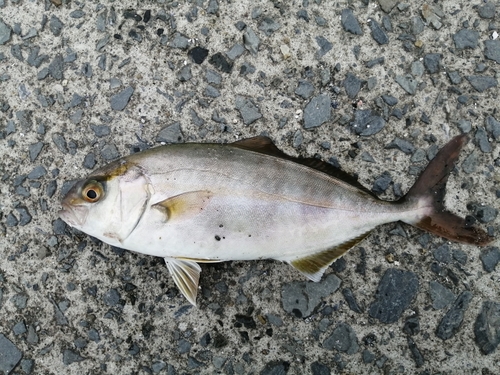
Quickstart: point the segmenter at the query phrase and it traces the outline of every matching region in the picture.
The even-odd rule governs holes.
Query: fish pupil
[[[86,194],[89,199],[93,199],[92,200],[97,198],[97,194],[95,190],[88,190]]]

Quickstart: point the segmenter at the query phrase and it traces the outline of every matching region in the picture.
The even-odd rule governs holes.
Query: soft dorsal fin
[[[333,165],[316,158],[298,158],[287,155],[276,146],[270,138],[263,136],[254,137],[234,142],[230,145],[243,149],[281,158],[287,160],[315,169],[347,183],[372,196],[376,197],[376,195],[359,183],[356,177],[345,172],[341,169]]]
[[[180,291],[184,296],[192,305],[196,306],[196,298],[198,290],[198,286],[201,269],[197,263],[193,261],[166,257],[164,258],[168,269],[173,278],[176,285]]]
[[[291,265],[312,281],[319,282],[327,267],[343,255],[354,246],[363,240],[368,234],[368,232],[331,249],[327,250],[295,260],[289,262]]]

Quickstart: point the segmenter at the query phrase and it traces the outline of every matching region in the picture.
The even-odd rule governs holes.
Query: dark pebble
[[[219,5],[217,0],[209,0],[208,6],[207,6],[206,10],[207,14],[212,14],[216,15],[218,13],[219,9]]]
[[[329,350],[335,349],[341,352],[344,352],[349,355],[356,354],[359,350],[359,346],[357,337],[355,332],[350,325],[342,322],[337,325],[333,331],[332,335],[325,339],[323,343],[323,348]]]
[[[495,8],[495,2],[491,1],[487,1],[484,5],[478,7],[477,10],[478,14],[481,18],[488,19],[493,19],[495,16],[496,9]]]
[[[357,313],[361,313],[364,311],[363,310],[359,305],[354,295],[354,294],[350,288],[343,288],[342,293],[348,305],[351,310]]]
[[[290,363],[283,361],[271,361],[273,362],[268,362],[264,367],[259,373],[259,375],[283,375],[287,374],[290,366]]]
[[[475,140],[480,149],[483,153],[488,153],[492,152],[492,147],[488,139],[488,136],[484,128],[480,127],[478,127],[475,136]]]
[[[362,35],[363,33],[360,25],[357,19],[354,15],[351,9],[344,9],[341,14],[341,24],[345,31],[349,32],[355,35]]]
[[[304,108],[303,117],[304,122],[303,125],[305,129],[309,129],[317,127],[330,120],[331,116],[331,100],[329,94],[322,94],[312,98],[309,102]]]
[[[383,57],[380,57],[370,60],[365,63],[365,66],[368,68],[372,68],[377,65],[381,65],[384,64],[385,60],[385,57],[381,56]]]
[[[17,207],[16,208],[16,212],[17,210],[20,216],[19,223],[20,226],[24,226],[31,222],[32,218],[26,206],[19,206]]]
[[[412,76],[408,74],[409,75],[397,75],[395,79],[396,81],[408,94],[413,95],[416,93],[417,86],[417,82]]]
[[[21,368],[24,373],[28,374],[32,374],[33,372],[34,367],[35,363],[34,360],[30,359],[22,359],[21,362]]]
[[[73,11],[69,14],[71,18],[77,19],[81,18],[85,16],[85,12],[84,12],[81,10],[78,9]]]
[[[467,206],[473,211],[475,217],[482,223],[488,223],[492,221],[496,218],[498,214],[498,210],[496,208],[489,206],[478,204],[471,204]]]
[[[61,54],[57,54],[49,65],[48,68],[48,72],[54,79],[58,80],[62,80],[63,76],[64,64],[63,58]]]
[[[453,304],[448,312],[444,316],[441,320],[437,328],[436,332],[436,336],[444,340],[450,339],[452,337],[457,333],[463,321],[464,315],[472,298],[472,294],[468,291],[463,291],[458,297]]]
[[[282,302],[284,310],[296,317],[300,318],[304,318],[312,314],[316,308],[321,303],[321,299],[334,293],[339,287],[341,282],[339,278],[333,274],[330,274],[321,281],[317,283],[311,282],[294,282],[283,285],[282,290]]]
[[[97,137],[103,137],[109,135],[111,132],[110,127],[107,125],[93,125],[91,124],[90,126],[94,133]]]
[[[157,143],[158,142],[173,143],[178,143],[183,141],[183,136],[180,124],[179,122],[176,122],[172,124],[165,127],[161,129],[156,138]]]
[[[143,38],[142,35],[133,29],[131,29],[128,34],[131,38],[139,43],[142,42]]]
[[[398,102],[397,98],[391,95],[382,95],[382,98],[385,103],[390,106],[393,106],[397,104]]]
[[[477,151],[473,150],[465,159],[462,164],[462,168],[464,172],[468,174],[473,173],[476,169],[478,165],[478,160],[479,156]]]
[[[177,350],[179,354],[183,354],[188,353],[191,349],[191,343],[188,341],[184,339],[180,339],[177,344]]]
[[[396,137],[392,142],[385,146],[386,149],[397,149],[405,153],[406,154],[412,154],[415,152],[415,148],[413,144],[406,140]]]
[[[424,66],[430,74],[434,74],[439,72],[441,63],[442,55],[437,53],[430,53],[425,55],[423,60]]]
[[[303,9],[300,10],[296,13],[298,19],[301,19],[307,22],[311,21],[310,20],[307,10]]]
[[[86,155],[83,162],[83,166],[88,169],[93,169],[96,164],[95,156],[94,153],[91,152]]]
[[[364,136],[370,136],[375,134],[382,130],[386,123],[384,119],[370,109],[366,109],[364,110],[355,110],[354,120],[351,124],[352,129],[356,134]]]
[[[13,44],[15,45],[11,45],[11,52],[12,56],[22,62],[24,61],[24,57],[22,53],[21,44]]]
[[[242,96],[238,95],[235,99],[235,108],[239,111],[245,125],[249,125],[262,117],[262,115],[252,99]]]
[[[49,27],[54,36],[59,36],[64,25],[59,18],[58,18],[54,15],[52,15],[49,22]]]
[[[44,145],[44,143],[40,141],[40,142],[35,143],[30,145],[29,148],[30,161],[33,162],[34,162],[39,155]]]
[[[477,47],[478,43],[479,34],[477,31],[468,29],[463,29],[452,36],[454,41],[456,49],[464,49],[468,48],[473,49]]]
[[[457,85],[461,83],[462,81],[462,79],[460,75],[457,71],[449,71],[451,72],[447,72],[448,77],[453,84]]]
[[[319,59],[321,58],[333,48],[333,44],[327,40],[327,39],[322,36],[317,36],[315,39],[317,43],[320,48],[316,53],[316,58]]]
[[[268,17],[264,17],[260,23],[258,29],[262,31],[263,31],[266,36],[269,36],[280,28],[281,26],[280,24],[276,22],[272,19]]]
[[[209,51],[208,49],[201,47],[197,46],[188,51],[188,55],[196,64],[200,64],[204,62],[208,55]]]
[[[77,351],[69,349],[65,349],[63,352],[63,363],[66,365],[71,365],[72,363],[79,362],[83,361],[85,358],[80,355]]]
[[[181,49],[187,49],[189,44],[189,39],[185,36],[177,32],[176,32],[172,40],[169,44],[171,47]]]
[[[362,356],[363,361],[365,364],[372,363],[375,359],[376,358],[375,354],[370,351],[366,349],[364,351],[363,349]]]
[[[191,79],[192,77],[191,69],[191,65],[189,64],[185,65],[183,65],[183,66],[177,74],[177,79],[181,82],[185,82]]]
[[[114,110],[118,111],[122,111],[127,105],[131,97],[134,92],[134,88],[130,86],[129,86],[120,92],[112,96],[110,100],[111,108]]]
[[[112,307],[117,305],[120,301],[121,296],[119,292],[115,288],[111,288],[113,289],[110,289],[105,293],[103,297],[103,301],[107,306],[111,306]]]
[[[12,330],[15,336],[20,335],[27,332],[26,326],[24,322],[22,321],[20,321],[13,326]]]
[[[120,156],[118,151],[115,145],[113,144],[105,144],[100,151],[101,155],[105,160],[110,161],[116,159]]]
[[[500,64],[500,40],[496,39],[497,40],[486,40],[484,43],[485,47],[484,52],[485,57],[496,62],[498,64]]]
[[[312,375],[331,375],[331,370],[325,365],[318,361],[316,361],[311,364],[311,371]]]
[[[450,263],[452,260],[452,253],[450,248],[447,244],[443,244],[432,251],[434,257],[438,262],[445,263]]]
[[[423,366],[425,361],[423,356],[421,352],[414,341],[411,337],[408,337],[407,340],[410,351],[415,362],[417,368]]]
[[[385,272],[377,288],[376,299],[370,307],[369,312],[370,316],[379,320],[383,323],[393,323],[397,321],[416,295],[419,287],[419,283],[416,274],[406,271],[391,268]]]
[[[443,309],[453,303],[457,297],[452,291],[447,288],[436,281],[430,281],[429,284],[429,292],[431,296],[432,306],[434,309],[439,310]]]
[[[210,57],[209,62],[212,65],[219,70],[225,73],[230,73],[233,67],[233,62],[228,60],[222,53],[218,52]]]
[[[369,23],[371,31],[371,35],[376,42],[380,45],[388,44],[389,43],[389,39],[387,34],[386,33],[374,19],[370,19],[370,23]]]
[[[418,334],[420,331],[420,325],[418,316],[412,316],[408,318],[407,318],[403,327],[403,332],[407,334],[412,336]]]
[[[313,95],[314,91],[314,87],[309,81],[303,80],[299,80],[298,86],[297,87],[295,91],[295,94],[303,98],[304,99],[308,99]]]
[[[493,272],[500,261],[500,249],[497,247],[488,247],[481,250],[480,258],[482,262],[484,270],[489,273]]]
[[[51,198],[55,193],[55,192],[57,189],[57,182],[56,180],[52,180],[47,183],[46,192],[47,197]]]
[[[10,41],[11,37],[12,30],[0,17],[0,45],[2,45]]]
[[[485,120],[486,126],[486,130],[492,135],[495,140],[499,140],[500,138],[500,122],[496,120],[493,116],[487,116]]]
[[[21,351],[6,337],[0,332],[0,371],[6,374],[10,374],[13,369],[17,366],[23,355]]]
[[[245,47],[251,54],[256,55],[258,51],[260,44],[260,40],[253,30],[251,28],[247,27],[243,35],[243,40]]]
[[[28,174],[27,178],[30,179],[38,179],[45,175],[47,172],[47,171],[42,165],[36,167]]]
[[[381,194],[385,192],[388,188],[390,185],[392,181],[392,177],[390,176],[389,172],[384,172],[382,175],[377,178],[374,182],[371,190],[376,194]]]
[[[493,87],[497,87],[498,83],[498,82],[494,77],[484,76],[480,76],[477,75],[473,76],[466,76],[466,78],[475,90],[479,92],[484,92],[484,91]]]
[[[486,301],[483,303],[481,311],[476,320],[474,326],[474,330],[475,340],[482,353],[486,355],[493,353],[500,343],[500,302]]]
[[[236,27],[238,31],[243,31],[246,27],[246,23],[242,21],[237,21],[239,22],[236,22],[234,26]]]
[[[349,98],[354,99],[358,94],[361,88],[362,81],[355,76],[355,75],[351,73],[347,73],[343,83],[344,88]]]

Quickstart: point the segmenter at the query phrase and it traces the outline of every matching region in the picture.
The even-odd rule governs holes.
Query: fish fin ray
[[[254,137],[237,141],[230,144],[232,146],[251,151],[257,152],[263,154],[272,156],[291,161],[311,168],[324,173],[330,176],[345,182],[357,188],[363,192],[379,199],[375,194],[358,182],[357,176],[352,176],[338,167],[329,163],[316,158],[299,158],[290,156],[281,151],[272,141],[270,138],[263,136]]]
[[[368,232],[345,242],[331,249],[325,250],[318,253],[294,260],[289,262],[292,266],[312,281],[319,282],[325,271],[334,261],[342,256],[354,246],[362,241],[369,233]]]
[[[417,222],[408,222],[410,224],[439,236],[446,238],[453,241],[471,244],[479,246],[484,246],[491,242],[495,238],[489,236],[483,229],[475,226],[468,225],[465,219],[446,210],[444,206],[445,189],[449,174],[454,168],[462,148],[469,138],[464,134],[455,137],[444,146],[431,161],[402,200],[402,202],[417,202],[424,200],[431,205],[432,210],[430,214],[422,218]]]
[[[201,269],[199,265],[194,261],[184,260],[173,258],[164,258],[168,269],[177,287],[184,296],[192,305],[196,306],[196,298],[198,290],[198,286]]]
[[[166,215],[166,221],[189,218],[200,213],[206,206],[213,195],[209,190],[198,190],[177,195],[166,199],[151,206],[161,211]]]

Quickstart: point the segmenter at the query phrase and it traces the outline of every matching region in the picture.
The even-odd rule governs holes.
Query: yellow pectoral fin
[[[318,253],[294,260],[289,262],[292,266],[311,280],[317,282],[320,280],[327,267],[347,252],[347,251],[360,242],[369,234],[366,233],[329,250],[322,251]]]
[[[201,268],[196,262],[171,258],[164,258],[168,269],[172,276],[178,288],[185,297],[192,305],[196,306],[196,298],[198,290],[198,285]]]
[[[204,190],[199,190],[185,193],[172,197],[157,203],[151,206],[161,211],[165,214],[165,221],[189,218],[200,213],[208,204],[213,195],[211,192]]]

